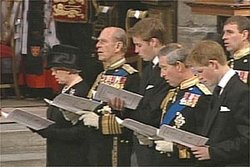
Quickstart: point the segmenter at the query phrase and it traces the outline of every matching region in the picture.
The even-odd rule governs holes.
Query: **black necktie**
[[[219,99],[221,88],[221,87],[217,85],[214,89],[213,94],[212,100],[211,103],[211,108],[213,109],[215,106],[215,102],[216,104]]]
[[[221,89],[221,87],[217,85],[214,89],[213,94],[214,96],[219,97]]]

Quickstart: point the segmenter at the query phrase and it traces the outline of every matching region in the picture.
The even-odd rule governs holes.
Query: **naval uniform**
[[[82,122],[78,122],[78,123],[74,125],[69,121],[66,120],[61,110],[57,107],[49,106],[47,113],[47,118],[51,120],[56,122],[56,123],[43,130],[36,132],[42,136],[42,137],[47,138],[47,166],[51,167],[60,166],[88,166],[89,164],[87,158],[88,149],[88,145],[86,142],[85,134],[88,129],[84,126]],[[64,89],[63,93],[65,93],[76,96],[86,97],[89,89],[89,86],[83,81],[81,81],[69,88]]]
[[[162,110],[162,116],[161,125],[164,124],[170,125],[177,128],[197,134],[200,134],[208,107],[211,99],[211,93],[206,86],[200,83],[198,77],[193,77],[189,79],[182,82],[177,88],[171,89],[163,101],[161,106]],[[158,161],[157,165],[162,166],[191,166],[195,164],[195,160],[188,148],[183,146],[181,148],[178,144],[174,144],[173,148],[173,152],[165,153],[160,153],[159,151]]]
[[[243,49],[234,54],[233,59],[232,58],[229,62],[229,66],[235,70],[239,75],[240,79],[244,82],[250,84],[249,70],[250,66],[249,62],[250,60],[250,47]]]
[[[130,116],[131,112],[135,112],[128,109],[122,112],[118,112],[111,110],[107,105],[98,109],[96,112],[99,116],[99,129],[89,128],[91,131],[88,135],[90,149],[88,157],[90,162],[91,166],[130,166],[130,159],[132,143],[132,132],[126,128],[122,128],[115,119],[115,115],[123,119]],[[90,91],[88,97],[92,98],[97,88],[100,83],[104,83],[115,87],[120,89],[124,89],[133,92],[137,92],[138,87],[139,83],[139,73],[133,67],[126,63],[124,58],[111,65],[107,68],[101,73],[100,73]]]

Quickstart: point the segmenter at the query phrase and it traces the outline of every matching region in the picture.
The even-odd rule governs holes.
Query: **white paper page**
[[[133,130],[133,131],[145,136],[152,140],[156,140],[163,139],[157,136],[157,131],[158,129],[152,126],[145,124],[142,123],[132,119],[126,118],[128,119],[121,120],[120,118],[116,118],[117,122],[127,128]]]
[[[16,110],[12,111],[9,113],[2,112],[2,115],[7,118],[12,120],[18,123],[36,130],[40,130],[46,128],[50,125],[54,123],[56,123],[52,121],[44,118],[43,118],[34,114],[29,113],[19,109],[14,109]]]
[[[136,109],[139,103],[143,96],[142,96],[138,94],[121,89],[118,89],[114,87],[110,86],[106,84],[100,84],[97,89],[97,91],[94,98],[102,101],[107,102],[111,99],[115,98],[115,97],[119,98],[125,102],[125,106],[124,107],[131,109]]]
[[[179,129],[173,127],[168,125],[162,125],[160,128],[158,135],[159,136],[169,141],[172,141],[179,144],[189,147],[204,145],[205,145],[208,140],[208,138],[192,133]]]
[[[101,106],[101,102],[99,102],[89,99],[81,97],[71,95],[63,93],[55,97],[53,101],[46,99],[44,99],[48,104],[61,108],[68,111],[75,112],[83,110],[88,111],[94,111],[100,104]]]

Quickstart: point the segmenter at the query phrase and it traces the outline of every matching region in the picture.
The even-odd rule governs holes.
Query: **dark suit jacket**
[[[250,133],[249,128],[249,87],[241,81],[236,73],[228,82],[219,98],[214,105],[213,109],[208,112],[204,125],[202,134],[209,137],[208,145],[210,145],[209,150],[211,160],[207,162],[212,166],[221,165],[219,166],[228,165],[237,165],[241,166],[245,165],[249,163],[249,138]]]
[[[151,72],[151,66],[147,65],[144,69],[141,80],[139,94],[143,95],[143,97],[139,105],[134,113],[134,119],[135,119],[146,124],[153,125],[151,126],[159,127],[159,123],[161,118],[161,114],[162,112],[160,106],[162,101],[166,95],[169,89],[169,86],[164,79],[160,77],[160,69],[157,65]],[[154,161],[156,160],[157,156],[159,156],[157,151],[152,147],[153,148],[148,148],[147,146],[141,145],[139,144],[137,139],[135,135],[134,137],[133,150],[135,151],[137,159],[138,166],[155,166],[156,164]]]
[[[161,118],[161,112],[160,106],[162,101],[166,95],[169,89],[169,86],[164,79],[160,77],[160,69],[157,65],[153,70],[153,71],[150,70],[151,66],[147,65],[144,70],[142,76],[140,83],[140,87],[139,94],[143,95],[143,98],[140,103],[135,113],[135,119],[144,123],[157,127],[159,127],[159,123]]]

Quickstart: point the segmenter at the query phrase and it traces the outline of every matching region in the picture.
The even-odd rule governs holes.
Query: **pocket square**
[[[227,112],[231,111],[229,108],[225,106],[221,106],[220,108],[220,112]]]
[[[154,87],[154,85],[147,85],[146,90],[150,89]]]

